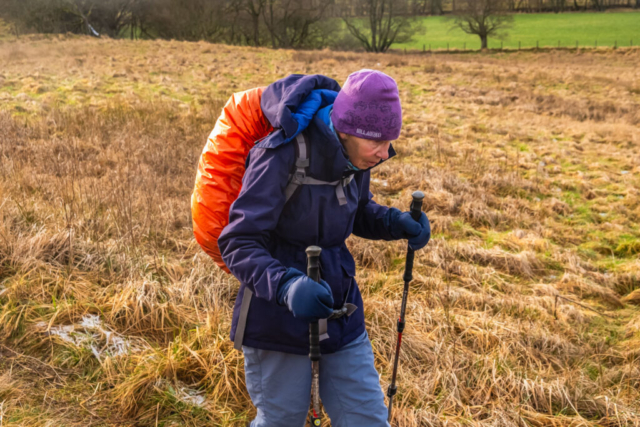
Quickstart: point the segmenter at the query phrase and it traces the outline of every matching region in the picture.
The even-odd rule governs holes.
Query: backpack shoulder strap
[[[295,172],[289,177],[289,182],[285,191],[286,199],[287,203],[299,186],[305,183],[306,175],[306,171],[309,166],[309,156],[308,158],[309,149],[308,144],[301,131],[296,137],[296,148],[295,146],[296,155]]]
[[[285,190],[286,202],[288,202],[300,185],[328,185],[335,186],[337,197],[341,206],[347,203],[344,187],[348,185],[354,177],[352,175],[336,181],[331,182],[323,181],[307,176],[307,170],[310,164],[309,157],[309,146],[307,141],[302,132],[296,136],[296,168],[294,172],[289,178],[289,182]]]

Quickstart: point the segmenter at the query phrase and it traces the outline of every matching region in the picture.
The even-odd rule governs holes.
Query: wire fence
[[[627,42],[619,42],[616,39],[613,44],[607,43],[599,43],[597,39],[594,39],[593,43],[587,43],[576,40],[575,44],[563,42],[558,40],[557,44],[550,44],[546,42],[542,46],[539,40],[536,40],[535,46],[531,45],[523,45],[521,41],[517,41],[517,47],[513,45],[505,47],[504,42],[500,42],[500,46],[491,45],[487,50],[492,51],[515,51],[524,50],[528,51],[558,49],[572,50],[587,49],[596,49],[600,48],[607,49],[614,49],[626,47],[640,47],[631,39]],[[480,43],[469,43],[465,42],[454,44],[447,42],[446,47],[440,46],[432,48],[432,44],[423,44],[422,50],[405,48],[401,49],[393,49],[396,51],[400,51],[404,53],[433,53],[452,52],[456,53],[467,52],[476,52],[482,50]]]

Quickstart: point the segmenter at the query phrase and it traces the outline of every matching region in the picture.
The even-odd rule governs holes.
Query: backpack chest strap
[[[353,175],[331,182],[319,180],[312,177],[307,176],[307,168],[309,167],[308,144],[301,132],[296,138],[296,170],[289,178],[289,182],[285,190],[286,202],[292,197],[296,190],[301,185],[327,185],[334,186],[337,198],[341,206],[347,203],[344,187],[350,184],[353,178]]]

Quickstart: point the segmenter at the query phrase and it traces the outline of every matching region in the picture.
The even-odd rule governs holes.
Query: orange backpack
[[[206,253],[212,257],[216,264],[229,274],[229,270],[222,259],[218,245],[218,239],[224,227],[228,224],[230,207],[239,195],[245,170],[245,163],[249,152],[256,142],[269,134],[274,129],[263,114],[260,104],[262,93],[265,88],[260,87],[233,94],[226,104],[210,135],[199,160],[195,186],[191,200],[192,219],[195,238]]]

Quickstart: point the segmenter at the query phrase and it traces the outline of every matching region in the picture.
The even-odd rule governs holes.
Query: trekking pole
[[[414,251],[408,244],[406,259],[404,275],[403,274],[404,286],[400,314],[397,323],[397,330],[398,334],[392,374],[392,379],[387,391],[387,395],[389,399],[388,416],[389,424],[391,420],[392,412],[393,398],[397,391],[396,380],[403,331],[405,326],[405,316],[409,284],[413,279],[412,274],[414,258]],[[412,194],[413,200],[410,207],[411,216],[415,221],[419,221],[422,211],[422,205],[424,197],[424,193],[420,191],[416,191]]]
[[[311,322],[309,326],[310,340],[309,356],[312,366],[312,373],[311,396],[313,408],[311,416],[311,425],[315,427],[321,426],[320,411],[319,380],[319,366],[320,356],[319,333],[319,324],[317,320]],[[317,246],[309,246],[306,250],[308,260],[307,269],[307,276],[318,283],[320,282],[319,259],[322,249]]]

